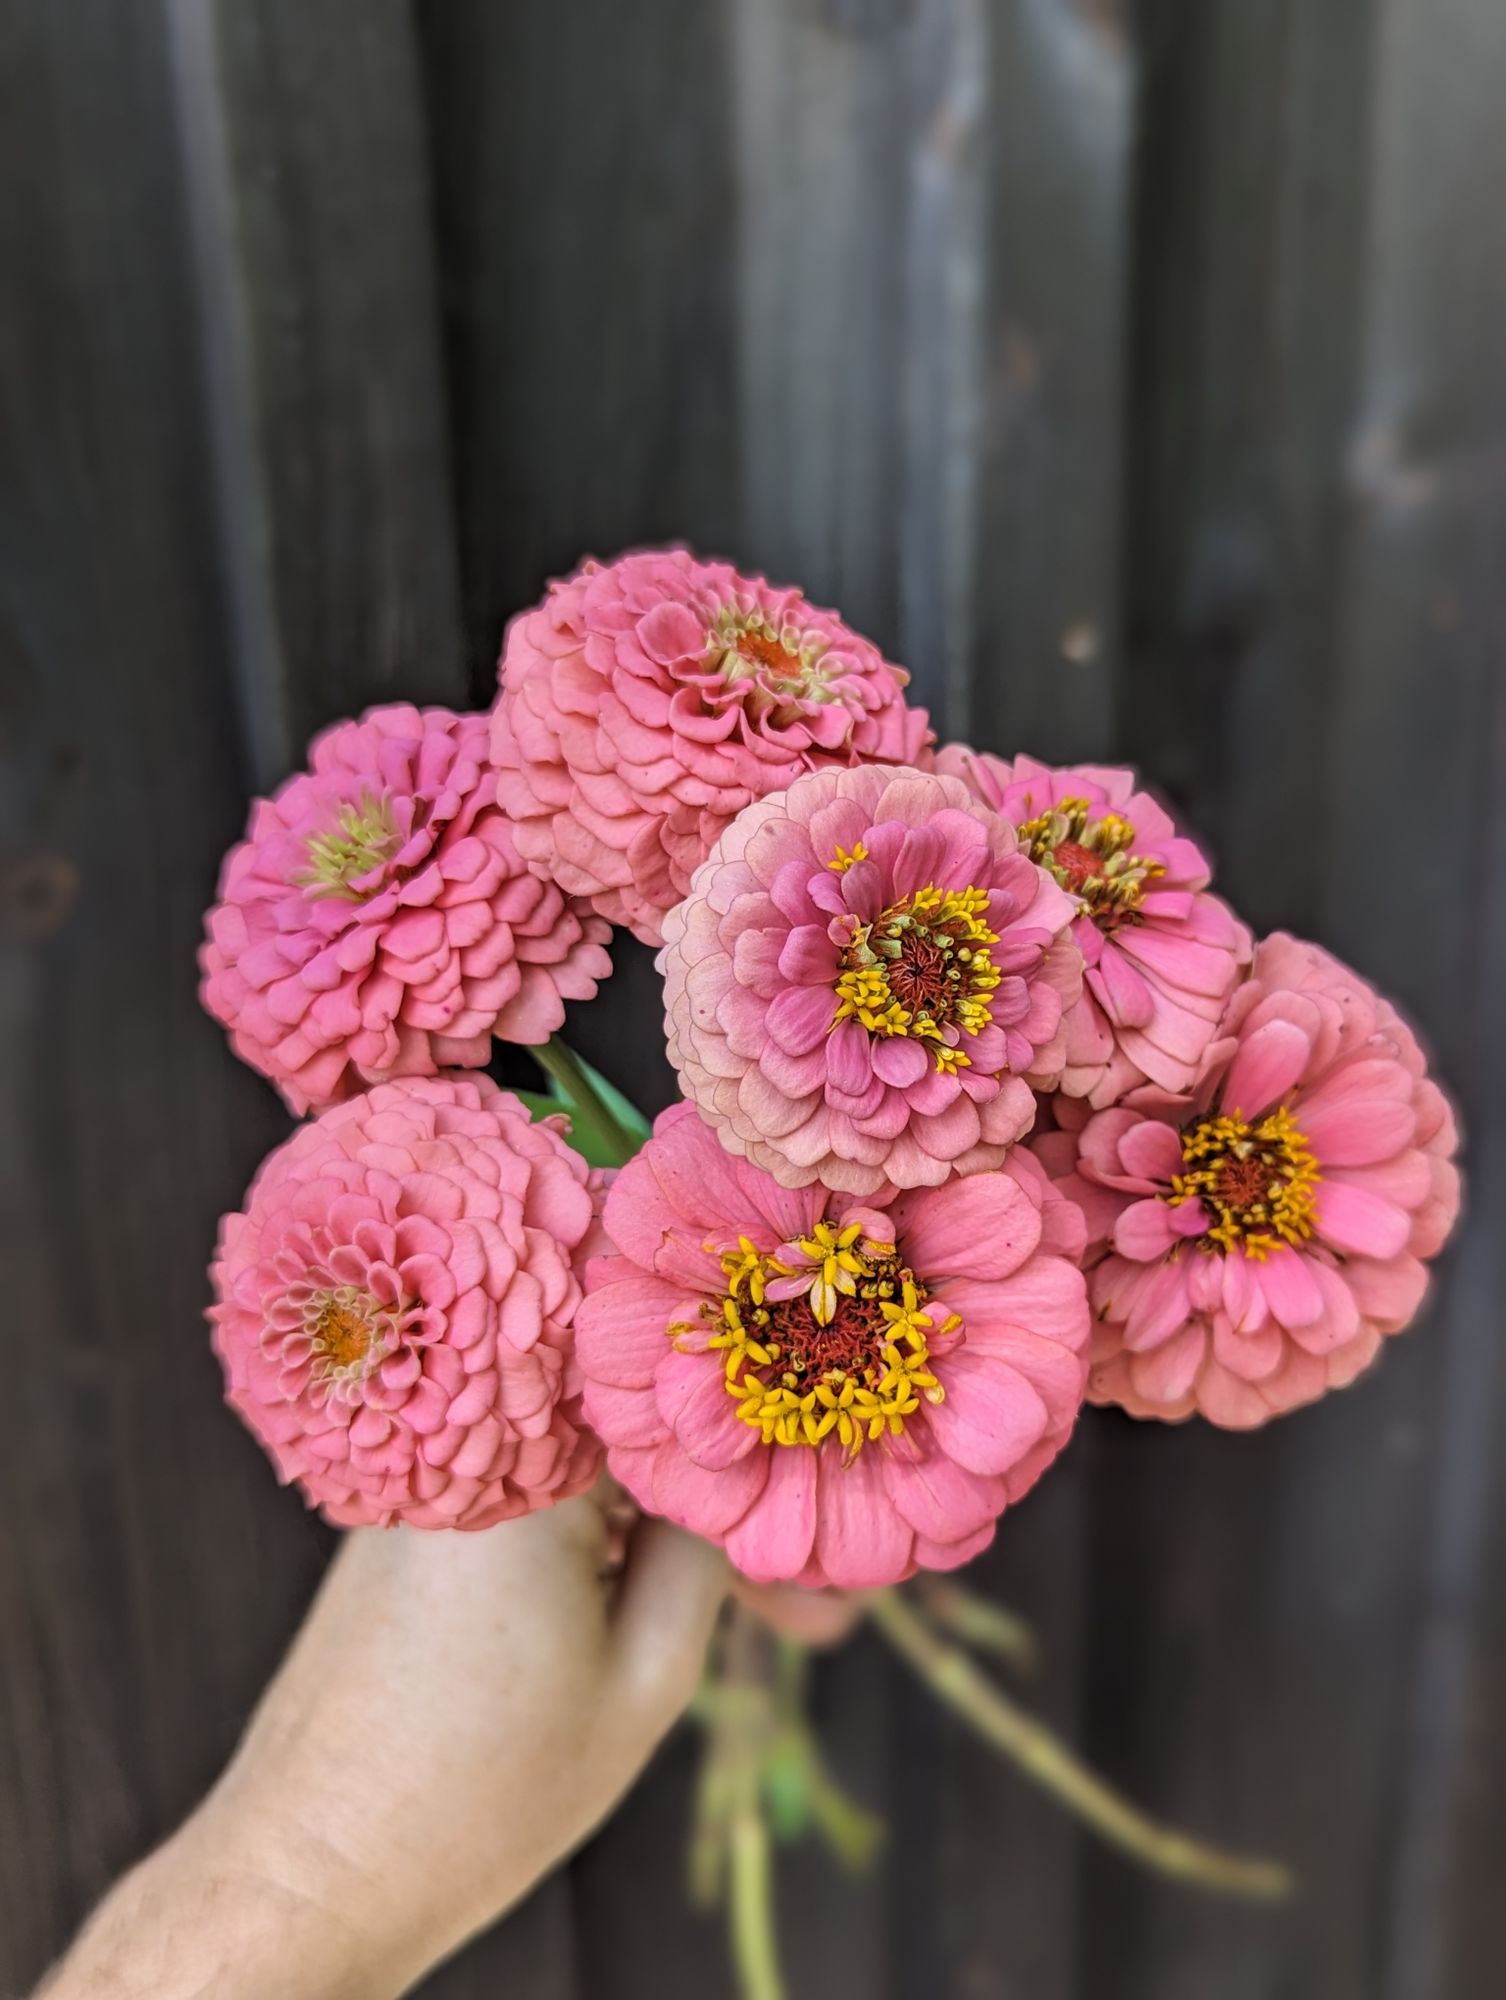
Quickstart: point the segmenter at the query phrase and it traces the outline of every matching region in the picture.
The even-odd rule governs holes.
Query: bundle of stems
[[[808,1649],[771,1631],[755,1613],[735,1601],[728,1609],[694,1713],[706,1735],[689,1852],[690,1890],[697,1905],[725,1907],[732,1955],[743,2000],[783,2000],[774,1877],[776,1846],[810,1835],[824,1839],[844,1865],[857,1872],[870,1864],[884,1836],[881,1822],[842,1791],[825,1763],[807,1712]],[[1260,1902],[1282,1901],[1294,1888],[1290,1871],[1278,1861],[1237,1855],[1156,1820],[1117,1792],[1008,1691],[978,1657],[983,1652],[1016,1671],[1029,1672],[1037,1661],[1033,1634],[1015,1614],[949,1579],[923,1578],[865,1599],[866,1619],[943,1705],[1096,1833],[1146,1869],[1202,1891]]]

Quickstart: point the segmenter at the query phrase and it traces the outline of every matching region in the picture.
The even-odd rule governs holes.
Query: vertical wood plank
[[[1368,2],[1329,9],[1147,6],[1140,10],[1144,71],[1138,167],[1124,741],[1213,838],[1226,888],[1255,923],[1323,934],[1338,601],[1334,586],[1346,529],[1345,481],[1363,281],[1373,12]],[[1253,1999],[1279,1989],[1357,2000],[1376,1991],[1373,1918],[1384,1859],[1407,1625],[1417,1577],[1433,1360],[1420,1335],[1356,1390],[1249,1439],[1101,1419],[1105,1484],[1123,1503],[1100,1516],[1094,1571],[1103,1580],[1091,1640],[1096,1754],[1159,1809],[1196,1827],[1289,1857],[1305,1884],[1300,1905],[1280,1916],[1243,1912],[1165,1890],[1095,1855],[1089,1892],[1113,1917],[1088,1943],[1087,1993]]]
[[[902,383],[907,311],[904,270],[911,120],[908,90],[915,12],[897,0],[733,0],[734,133],[738,172],[737,355],[745,534],[756,564],[778,578],[794,580],[897,655],[899,632],[899,528],[903,466]],[[916,665],[922,699],[935,698],[935,677]]]
[[[0,11],[4,227],[16,285],[0,333],[0,485],[5,507],[0,596],[7,639],[6,734],[22,783],[23,833],[56,882],[76,878],[78,893],[7,927],[0,966],[4,1008],[5,1265],[11,1309],[10,1433],[0,1464],[0,1622],[7,1635],[7,1700],[0,1712],[0,1988],[25,1991],[110,1874],[174,1822],[217,1768],[321,1565],[323,1539],[225,1414],[201,1318],[214,1219],[285,1122],[264,1087],[237,1067],[196,1005],[194,951],[219,849],[241,822],[243,798],[215,572],[210,479],[196,402],[193,312],[174,152],[172,99],[157,11],[144,4],[53,7],[17,0]]]
[[[597,0],[560,7],[547,0],[419,0],[435,170],[460,514],[465,630],[475,698],[490,701],[503,623],[587,553],[607,557],[632,544],[689,538],[706,552],[735,552],[737,465],[730,396],[733,278],[728,131],[730,89],[720,8],[695,0],[665,0],[647,33],[640,11]]]
[[[1316,934],[1416,1009],[1465,1097],[1485,1071],[1473,1024],[1483,999],[1480,903],[1461,893],[1454,853],[1493,854],[1500,810],[1480,726],[1500,674],[1502,600],[1482,553],[1499,526],[1499,266],[1471,246],[1473,170],[1496,140],[1484,128],[1494,66],[1482,9],[1360,5],[1258,9],[1143,7],[1146,77],[1139,170],[1125,737],[1215,837],[1228,890],[1254,920]],[[1434,1313],[1356,1389],[1248,1440],[1103,1421],[1103,1476],[1124,1503],[1101,1516],[1095,1570],[1106,1581],[1091,1638],[1098,1756],[1164,1811],[1294,1860],[1305,1890],[1292,1912],[1262,1918],[1175,1896],[1094,1859],[1090,1895],[1113,1919],[1089,1942],[1086,1993],[1186,1996],[1473,1994],[1483,1970],[1444,1962],[1439,1844],[1457,1787],[1459,1694],[1472,1652],[1486,1487],[1476,1406],[1487,1384],[1489,1252],[1469,1243],[1444,1276]],[[1441,823],[1422,838],[1397,799],[1440,792]]]
[[[232,655],[258,783],[275,784],[300,758],[307,735],[333,718],[381,699],[462,700],[458,592],[427,154],[411,12],[400,0],[338,0],[311,9],[296,0],[165,0],[199,282],[201,352],[208,389],[222,568],[232,607]]]
[[[1342,575],[1332,782],[1336,805],[1324,879],[1326,932],[1416,1012],[1460,1096],[1473,1140],[1472,1213],[1424,1331],[1439,1392],[1421,1511],[1425,1542],[1408,1624],[1384,1871],[1374,1883],[1373,1947],[1386,2000],[1493,1992],[1506,1930],[1481,1847],[1506,1786],[1506,1728],[1487,1704],[1506,1679],[1498,1427],[1506,1413],[1506,1372],[1499,1359],[1505,1089],[1496,1028],[1506,996],[1506,845],[1506,370],[1506,231],[1491,193],[1506,166],[1498,109],[1506,77],[1506,40],[1498,11],[1481,0],[1386,0],[1379,17],[1371,158],[1370,256],[1350,472],[1352,507]],[[1399,799],[1436,795],[1425,837]]]
[[[955,731],[984,747],[1053,759],[1106,757],[1114,748],[1121,531],[1123,353],[1128,299],[1128,190],[1134,63],[1123,7],[1116,0],[1019,0],[989,11],[986,245],[974,599],[964,712]]]

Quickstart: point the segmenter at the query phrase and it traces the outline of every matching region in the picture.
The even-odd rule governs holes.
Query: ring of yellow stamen
[[[312,896],[340,897],[360,901],[364,892],[352,886],[391,858],[401,841],[389,801],[364,792],[359,801],[347,801],[337,810],[334,828],[308,837],[305,846],[308,868],[294,879]]]
[[[932,883],[885,910],[871,925],[851,920],[852,935],[842,949],[832,1028],[851,1018],[877,1037],[915,1037],[931,1044],[937,1069],[952,1071],[971,1064],[960,1038],[975,1035],[992,1022],[992,998],[1002,978],[990,955],[999,938],[987,924],[988,891],[974,887],[945,891]],[[840,847],[831,866],[841,873],[858,856],[845,857]]]
[[[931,1341],[953,1334],[962,1322],[954,1313],[938,1326],[923,1287],[900,1261],[895,1244],[866,1239],[860,1223],[838,1228],[823,1222],[779,1257],[758,1251],[746,1236],[720,1254],[728,1289],[722,1300],[703,1307],[703,1320],[714,1328],[705,1345],[723,1354],[726,1390],[736,1401],[738,1419],[757,1429],[765,1446],[816,1447],[833,1437],[849,1463],[865,1446],[901,1434],[923,1400],[939,1404],[945,1393],[931,1366]],[[794,1297],[771,1298],[770,1288],[788,1292],[791,1279],[805,1281]],[[693,1330],[682,1323],[669,1329],[681,1338]]]
[[[1069,797],[1019,827],[1019,836],[1036,862],[1045,868],[1063,888],[1078,896],[1096,923],[1109,930],[1122,923],[1139,921],[1136,912],[1148,886],[1166,873],[1164,863],[1132,852],[1135,829],[1121,814],[1099,810],[1086,798]]]
[[[1315,1188],[1322,1176],[1309,1142],[1284,1104],[1253,1124],[1235,1113],[1210,1113],[1186,1127],[1181,1136],[1184,1171],[1173,1179],[1170,1206],[1198,1199],[1213,1221],[1200,1241],[1205,1248],[1228,1254],[1236,1250],[1260,1262],[1281,1246],[1295,1246],[1311,1238],[1316,1224]]]

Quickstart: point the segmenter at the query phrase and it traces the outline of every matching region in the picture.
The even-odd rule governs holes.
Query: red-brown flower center
[[[1232,1208],[1243,1209],[1254,1203],[1264,1201],[1277,1177],[1276,1170],[1264,1156],[1253,1156],[1243,1159],[1225,1158],[1214,1173],[1213,1190],[1218,1201]]]
[[[1205,1234],[1197,1239],[1206,1250],[1263,1259],[1283,1246],[1297,1246],[1312,1237],[1317,1218],[1315,1189],[1321,1177],[1316,1156],[1289,1108],[1284,1104],[1253,1123],[1234,1113],[1210,1112],[1192,1121],[1181,1132],[1182,1172],[1173,1178],[1170,1206],[1197,1200],[1209,1219]]]
[[[870,1240],[862,1219],[842,1226],[824,1221],[778,1255],[758,1250],[747,1236],[720,1254],[729,1287],[720,1302],[704,1301],[699,1317],[710,1330],[706,1345],[723,1356],[726,1392],[737,1401],[737,1418],[758,1430],[766,1445],[817,1447],[830,1437],[850,1460],[867,1444],[901,1434],[923,1399],[940,1403],[944,1392],[931,1369],[931,1340],[948,1340],[962,1323],[955,1314],[939,1315],[893,1245]],[[689,1323],[676,1322],[667,1329],[676,1340],[693,1332]]]
[[[1032,858],[1064,888],[1080,898],[1086,912],[1102,930],[1111,931],[1121,925],[1141,921],[1136,911],[1147,888],[1166,872],[1162,862],[1131,852],[1135,834],[1130,821],[1083,798],[1069,797],[1019,827],[1019,833]]]
[[[977,886],[944,891],[933,883],[886,909],[869,925],[849,918],[850,939],[842,950],[833,1025],[854,1019],[872,1035],[917,1037],[927,1044],[940,1070],[970,1065],[961,1037],[976,1035],[992,1022],[991,999],[1001,980],[990,953],[999,938],[988,926],[989,892]],[[839,854],[829,865],[841,873],[867,855],[861,841],[854,855]]]
[[[1054,848],[1053,857],[1057,877],[1062,885],[1075,893],[1080,891],[1086,882],[1102,870],[1103,858],[1078,842],[1064,839]]]
[[[861,1282],[861,1296],[838,1295],[833,1320],[823,1326],[813,1318],[808,1296],[782,1301],[768,1301],[754,1316],[760,1344],[776,1343],[780,1375],[794,1375],[799,1395],[834,1370],[856,1375],[880,1365],[882,1347],[894,1337],[881,1308],[881,1301],[893,1301],[899,1294],[901,1274],[897,1258],[875,1263],[872,1276]],[[922,1305],[926,1297],[923,1287],[915,1287]]]

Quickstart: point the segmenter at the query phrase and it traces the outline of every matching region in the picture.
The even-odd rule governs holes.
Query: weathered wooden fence
[[[1090,1416],[1067,1462],[1005,1527],[981,1573],[1037,1621],[1049,1655],[1042,1705],[1111,1774],[1169,1816],[1297,1863],[1304,1894],[1279,1916],[1204,1902],[1134,1875],[943,1722],[866,1642],[822,1667],[818,1700],[838,1764],[896,1826],[885,1862],[855,1885],[804,1853],[789,1862],[789,1943],[796,1995],[1102,2000],[1484,2000],[1506,1955],[1506,1512],[1499,1244],[1506,1188],[1506,118],[1506,17],[1498,0],[253,0],[0,0],[0,152],[7,296],[0,328],[0,754],[6,766],[0,1001],[5,1269],[0,1460],[0,1990],[26,1984],[109,1875],[179,1816],[218,1765],[311,1589],[328,1543],[225,1415],[200,1321],[212,1225],[286,1121],[195,1007],[198,916],[250,790],[283,776],[315,724],[391,693],[485,702],[502,620],[581,553],[674,536],[804,583],[905,660],[948,730],[1005,749],[1136,757],[1215,840],[1226,885],[1256,922],[1314,932],[1403,997],[1424,1023],[1469,1112],[1474,1218],[1422,1327],[1355,1391],[1250,1439]],[[621,2000],[725,1991],[718,1933],[680,1910],[689,1746],[676,1747],[590,1851],[430,1987],[436,1995]],[[655,1014],[647,961],[627,954],[597,1044],[625,1081],[662,1098],[661,1070],[623,1073],[621,1049]]]

